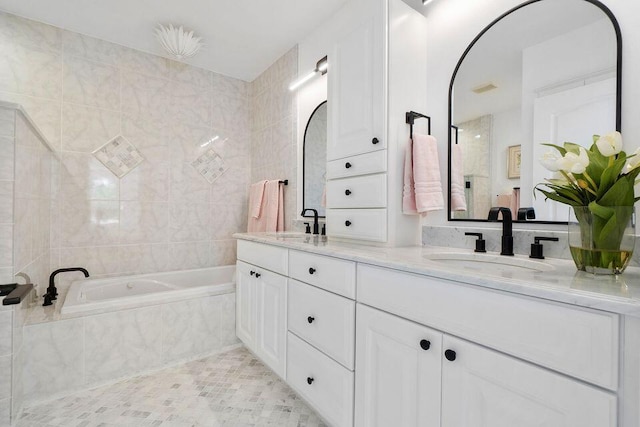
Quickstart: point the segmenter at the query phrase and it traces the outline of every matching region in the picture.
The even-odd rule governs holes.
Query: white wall
[[[460,57],[473,38],[487,25],[499,15],[520,4],[522,0],[494,0],[490,2],[470,0],[436,0],[424,9],[428,24],[428,64],[427,84],[429,97],[427,114],[431,115],[433,120],[432,127],[434,135],[442,142],[440,154],[441,165],[447,165],[447,155],[446,146],[448,127],[448,89],[452,73]],[[640,12],[640,3],[636,0],[602,0],[615,15],[621,27],[623,40],[623,68],[622,131],[625,138],[626,149],[631,152],[640,145],[640,121],[633,119],[640,115],[640,80],[635,77],[640,74],[640,27],[636,22]],[[430,225],[447,225],[447,215],[444,211],[429,215],[425,222]],[[446,167],[441,169],[443,184],[447,179]]]
[[[493,114],[491,145],[491,191],[492,203],[496,203],[496,196],[500,194],[511,194],[513,187],[520,187],[520,179],[508,179],[507,170],[508,147],[514,145],[518,145],[522,144],[521,127],[521,110],[519,108]]]

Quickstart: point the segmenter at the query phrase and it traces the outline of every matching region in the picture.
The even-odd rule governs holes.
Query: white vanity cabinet
[[[242,241],[238,244],[238,255],[236,281],[236,333],[239,339],[267,365],[283,379],[286,375],[286,344],[287,324],[286,320],[287,282],[287,277],[272,270],[286,271],[288,256],[286,249]]]
[[[395,196],[402,193],[402,160],[409,135],[409,127],[404,123],[406,111],[423,109],[426,102],[426,18],[400,0],[355,0],[339,13],[348,14],[347,24],[335,35],[333,45],[329,52],[328,95],[327,181],[327,235],[332,238],[365,242],[378,245],[399,246],[419,243],[419,218],[411,216],[396,215],[401,209],[401,198]]]

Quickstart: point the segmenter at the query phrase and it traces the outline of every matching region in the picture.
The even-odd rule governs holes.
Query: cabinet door
[[[361,21],[353,23],[348,33],[338,38],[329,57],[330,71],[328,76],[329,106],[329,135],[327,147],[327,160],[333,160],[353,155],[366,153],[386,148],[386,139],[384,121],[385,108],[384,89],[385,69],[384,65],[386,24],[385,19],[385,1],[375,0],[360,14]]]
[[[442,363],[442,427],[589,427],[616,427],[616,397],[612,394],[545,369],[450,336],[444,336],[443,351],[452,350]]]
[[[287,331],[286,314],[287,307],[286,303],[287,281],[286,277],[267,271],[258,268],[256,273],[257,297],[257,323],[256,354],[277,374],[284,378],[286,362],[286,335]]]
[[[418,426],[431,427],[440,425],[442,334],[428,328],[386,313],[358,304],[356,312],[356,374],[355,425],[363,427],[381,427],[396,426],[409,427]]]
[[[236,336],[250,349],[255,350],[256,326],[256,285],[254,277],[249,272],[255,271],[255,267],[238,260],[236,267]]]

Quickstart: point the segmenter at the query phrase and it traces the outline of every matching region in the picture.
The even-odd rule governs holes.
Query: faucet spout
[[[498,222],[498,217],[501,212],[502,216],[502,222],[503,226],[501,255],[509,256],[513,256],[513,222],[511,210],[505,207],[492,207],[489,212],[488,221],[493,222]]]
[[[308,211],[309,211],[313,212],[314,216],[313,232],[314,236],[319,234],[319,230],[318,211],[315,209],[307,208],[302,211],[301,215],[304,216],[304,214]]]
[[[89,272],[85,268],[77,267],[75,268],[64,268],[56,270],[50,275],[49,281],[49,285],[47,289],[47,292],[45,296],[45,305],[50,305],[52,300],[56,300],[58,294],[57,289],[55,285],[55,276],[61,273],[68,272],[78,271],[83,273],[85,277],[89,277]],[[49,302],[49,304],[46,303]]]

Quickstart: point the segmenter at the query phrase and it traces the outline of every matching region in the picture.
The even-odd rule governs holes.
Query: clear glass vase
[[[568,225],[568,238],[571,254],[578,270],[589,272],[595,274],[621,274],[629,264],[635,246],[635,211],[633,206],[622,206],[606,207],[596,215],[586,206],[574,207],[570,210]]]

